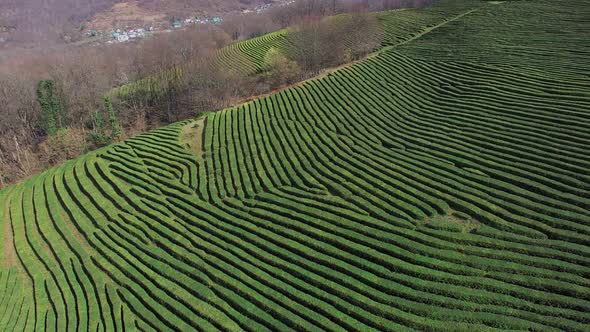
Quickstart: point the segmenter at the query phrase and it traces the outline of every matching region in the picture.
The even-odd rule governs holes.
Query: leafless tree
[[[367,9],[365,5],[361,5],[354,11],[342,17],[335,23],[340,34],[346,40],[345,51],[351,58],[346,60],[356,60],[376,49],[381,45],[384,32],[382,26],[376,17],[367,13]]]
[[[288,34],[288,38],[292,46],[289,51],[292,58],[307,72],[316,72],[320,69],[333,66],[342,62],[344,58],[345,43],[342,37],[339,33],[336,25],[332,21],[322,20],[321,17],[307,17],[295,28]]]
[[[35,92],[31,84],[31,80],[25,76],[7,73],[2,73],[0,76],[0,114],[2,114],[2,121],[0,121],[0,187],[8,183],[30,175],[38,165],[32,159],[32,154],[29,146],[35,142],[38,132],[36,125],[39,112],[35,100]]]

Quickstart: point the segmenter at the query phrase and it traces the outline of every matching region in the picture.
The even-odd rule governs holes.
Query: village
[[[212,24],[216,25],[221,23],[223,20],[220,16],[206,17],[197,17],[199,16],[179,20],[175,20],[167,26],[165,25],[161,26],[147,25],[140,27],[132,27],[118,28],[108,32],[93,30],[87,31],[86,36],[90,38],[106,38],[108,44],[129,42],[147,37],[153,33],[162,32],[170,32],[176,29],[181,29],[192,25],[201,24]]]
[[[123,43],[135,41],[148,37],[155,33],[170,32],[196,25],[207,25],[205,24],[218,25],[223,22],[223,16],[195,16],[182,19],[175,19],[168,23],[157,25],[146,25],[139,27],[133,27],[115,28],[110,31],[89,30],[85,33],[86,37],[101,40],[108,44],[119,43]],[[284,6],[292,4],[296,0],[281,0],[269,3],[257,6],[251,9],[245,9],[240,12],[243,14],[261,14],[275,6]]]

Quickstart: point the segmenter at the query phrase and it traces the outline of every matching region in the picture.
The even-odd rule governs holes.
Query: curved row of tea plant
[[[448,19],[468,8],[472,8],[474,4],[463,1],[457,3],[425,9],[408,9],[375,13],[382,25],[384,34],[383,45],[390,46],[405,42],[427,31],[433,26],[443,23]],[[212,64],[229,71],[234,71],[241,74],[251,75],[265,71],[265,58],[269,51],[273,48],[287,54],[292,46],[288,40],[289,29],[284,29],[258,37],[233,43],[216,52],[211,58]],[[182,68],[174,68],[158,75],[149,77],[115,88],[108,93],[112,96],[124,97],[134,94],[159,95],[163,91],[160,85],[163,82],[173,81],[183,75]],[[346,19],[346,15],[342,15],[343,19]]]
[[[552,35],[564,41],[572,37],[565,31],[580,31],[585,21],[547,13],[543,22],[523,14],[553,8],[552,1],[489,3],[467,1],[443,3],[423,11],[444,13],[445,19],[400,40],[391,37],[391,45],[370,59],[293,88],[193,121],[178,123],[93,152],[0,193],[0,215],[3,219],[3,267],[0,271],[0,327],[4,330],[196,330],[251,331],[326,330],[334,331],[487,330],[585,331],[590,323],[590,95],[587,70],[571,67],[560,74],[518,54],[485,62],[475,61],[481,39],[454,39],[467,25],[482,24],[493,13],[505,25],[536,24],[542,32],[560,24],[562,33],[542,35],[546,48]],[[578,33],[577,44],[555,46],[574,61],[590,42]],[[196,156],[178,142],[186,130],[203,139]],[[511,39],[500,30],[494,40],[517,43],[534,50],[537,42]],[[449,58],[440,49],[456,49],[465,55]],[[579,2],[566,0],[560,6],[574,9]],[[399,31],[409,30],[400,20]]]

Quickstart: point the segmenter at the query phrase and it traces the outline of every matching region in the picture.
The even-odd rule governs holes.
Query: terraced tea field
[[[232,71],[244,75],[252,75],[262,73],[266,69],[265,58],[269,51],[274,48],[287,54],[292,51],[293,47],[288,38],[290,29],[284,29],[256,38],[232,43],[213,53],[210,59],[212,65],[225,71]],[[464,2],[459,2],[455,4],[446,4],[442,6],[419,10],[404,10],[373,13],[382,24],[384,35],[383,46],[389,46],[409,41],[423,34],[439,24],[444,24],[455,15],[470,7]],[[182,68],[177,67],[168,71],[164,71],[156,76],[152,76],[114,88],[108,93],[114,97],[124,97],[131,94],[137,94],[160,95],[164,91],[160,85],[161,80],[165,81],[173,80],[183,75]],[[341,14],[338,18],[345,20],[350,17]],[[351,36],[342,36],[346,39]]]
[[[277,331],[300,330],[466,331],[511,330],[536,331],[589,331],[590,318],[590,1],[486,1],[443,1],[431,8],[393,12],[380,17],[387,26],[387,45],[368,60],[261,99],[194,120],[184,121],[96,151],[0,192],[0,213],[3,245],[0,278],[0,330],[54,331],[172,330]]]

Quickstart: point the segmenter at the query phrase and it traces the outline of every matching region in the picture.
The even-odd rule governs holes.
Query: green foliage
[[[121,127],[116,113],[113,108],[112,102],[110,97],[106,96],[104,99],[104,103],[105,111],[103,112],[97,110],[94,115],[94,130],[88,135],[88,139],[93,146],[98,147],[110,144],[111,142],[116,141],[121,137]],[[104,119],[104,112],[108,118],[108,125]]]
[[[57,133],[61,129],[65,128],[66,122],[66,118],[65,111],[55,90],[55,85],[53,80],[42,80],[38,82],[37,93],[37,100],[41,107],[41,122],[46,133],[51,136]]]
[[[277,87],[286,84],[292,83],[298,80],[301,76],[301,69],[297,63],[289,59],[278,49],[273,47],[267,53],[264,58],[265,70],[263,77],[265,81],[273,87]]]
[[[105,123],[102,112],[97,110],[94,114],[94,127],[93,131],[88,134],[88,139],[92,146],[98,147],[106,145],[110,143],[110,138],[105,133]]]
[[[0,271],[0,330],[224,330],[281,331],[296,330],[401,331],[586,330],[590,319],[590,207],[588,192],[590,176],[587,82],[589,68],[580,53],[590,41],[569,31],[582,31],[585,13],[577,1],[530,1],[490,6],[467,1],[443,1],[428,9],[387,12],[388,38],[392,45],[370,59],[272,95],[206,116],[196,133],[193,120],[177,123],[103,148],[0,192],[0,216],[4,222],[2,262],[11,266],[12,272]],[[95,119],[95,129],[103,133],[111,129],[109,105]],[[500,40],[510,57],[479,51]],[[533,39],[513,26],[540,33]],[[540,61],[558,57],[559,68]],[[182,146],[198,142],[195,155]],[[504,33],[481,28],[493,23]],[[455,38],[474,31],[478,38]]]
[[[122,131],[121,133],[121,128],[116,112],[114,111],[111,98],[109,96],[105,96],[104,99],[105,108],[107,112],[108,116],[109,123],[111,131],[110,138],[113,140],[117,140],[121,137]]]
[[[281,51],[274,47],[269,49],[264,58],[264,63],[265,67],[270,68],[278,67],[279,66],[288,59],[287,58]]]

